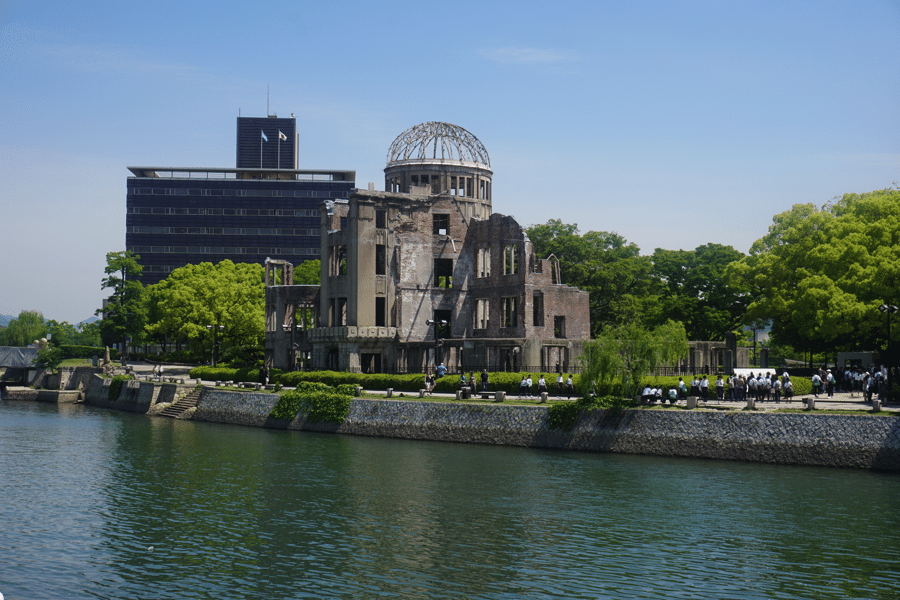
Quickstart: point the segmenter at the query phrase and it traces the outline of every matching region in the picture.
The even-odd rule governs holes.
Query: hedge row
[[[200,366],[190,370],[190,377],[214,381],[259,382],[259,375],[260,369],[256,367],[230,368],[223,367]],[[278,383],[277,379],[283,372],[277,369],[273,369],[270,373],[270,383]]]
[[[63,354],[63,359],[76,358],[84,359],[85,358],[92,358],[96,355],[98,358],[103,359],[107,348],[101,347],[70,345],[60,345],[59,348]],[[114,348],[109,348],[110,360],[118,360],[119,356],[119,351]]]

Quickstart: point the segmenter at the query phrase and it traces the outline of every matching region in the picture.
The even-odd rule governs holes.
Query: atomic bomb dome
[[[399,163],[416,162],[453,161],[461,163],[477,163],[484,168],[490,169],[489,156],[483,144],[470,132],[456,125],[440,122],[427,122],[408,129],[399,135],[388,150],[387,163],[389,167]]]
[[[478,210],[479,216],[489,214],[492,174],[488,152],[478,138],[464,128],[452,124],[440,122],[426,122],[408,129],[400,134],[391,145],[388,151],[385,172],[385,190],[390,192],[438,194],[446,194],[474,199],[487,210]]]

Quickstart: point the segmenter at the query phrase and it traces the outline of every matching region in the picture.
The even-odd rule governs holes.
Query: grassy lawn
[[[70,358],[62,361],[60,365],[62,367],[69,367],[92,366],[92,361],[88,358]]]

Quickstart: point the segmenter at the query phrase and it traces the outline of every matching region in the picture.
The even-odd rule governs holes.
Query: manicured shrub
[[[552,429],[558,429],[566,431],[572,430],[582,410],[593,410],[597,409],[608,410],[620,410],[636,406],[636,402],[632,399],[623,398],[619,395],[595,397],[589,397],[581,398],[574,402],[562,402],[554,404],[548,407],[548,426]]]
[[[352,396],[340,393],[336,390],[326,386],[323,388],[318,384],[310,382],[304,382],[302,389],[292,390],[281,394],[278,402],[269,415],[274,418],[286,420],[293,420],[300,412],[304,412],[308,421],[319,422],[343,423],[349,413]]]

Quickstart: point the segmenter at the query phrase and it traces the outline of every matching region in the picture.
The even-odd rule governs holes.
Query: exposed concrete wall
[[[147,413],[156,403],[173,402],[187,394],[195,386],[131,380],[124,383],[117,399],[109,400],[109,389],[111,380],[95,376],[90,385],[85,391],[85,403],[87,404],[131,412]]]

